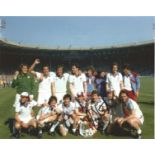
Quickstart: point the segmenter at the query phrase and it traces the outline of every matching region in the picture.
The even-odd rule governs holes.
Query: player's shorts
[[[22,122],[26,124],[30,122],[28,121],[31,121],[33,118],[34,120],[34,118],[30,116],[28,117],[20,117],[19,115],[19,118]]]
[[[39,92],[38,94],[38,98],[37,102],[39,106],[43,104],[48,103],[50,96],[51,98],[51,93],[48,93],[44,92],[46,93]]]
[[[66,93],[67,92],[57,93],[59,92],[55,93],[55,96],[57,97],[57,101],[59,104],[61,100],[62,101],[64,96]]]

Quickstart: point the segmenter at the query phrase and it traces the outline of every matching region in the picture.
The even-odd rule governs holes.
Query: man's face
[[[78,96],[78,100],[81,104],[84,100],[84,96]]]
[[[112,68],[112,72],[114,73],[118,71],[118,66],[116,65],[115,64]]]
[[[100,97],[96,94],[93,94],[92,96],[92,100],[96,102],[99,98]]]
[[[63,68],[61,67],[57,69],[56,72],[56,73],[58,76],[62,76],[63,72]]]
[[[26,96],[21,96],[21,103],[23,103],[23,104],[27,102],[28,102],[28,97]]]
[[[56,105],[56,101],[54,100],[52,101],[51,101],[49,105],[50,105],[51,108],[54,108]]]
[[[104,77],[106,73],[102,71],[100,74],[100,77],[104,78],[102,77]]]
[[[88,70],[87,73],[89,77],[93,75],[93,74],[92,70]]]
[[[128,98],[128,96],[124,93],[121,94],[121,99],[123,103],[127,102]]]
[[[128,69],[124,69],[123,71],[125,75],[128,75],[129,71]]]
[[[21,69],[22,73],[25,73],[23,74],[28,73],[28,67],[27,66],[23,66]]]
[[[49,75],[49,68],[47,67],[43,67],[43,73],[45,76]]]
[[[70,104],[70,99],[69,98],[65,98],[64,101],[64,105],[67,106]]]
[[[72,73],[75,74],[78,72],[78,68],[76,66],[72,66]]]
[[[108,99],[112,99],[113,97],[113,92],[108,92],[107,95]]]

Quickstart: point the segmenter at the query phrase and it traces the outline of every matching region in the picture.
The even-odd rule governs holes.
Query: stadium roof
[[[9,41],[5,39],[0,39],[0,46],[7,47],[9,47],[21,49],[36,50],[34,49],[39,50],[51,51],[54,50],[67,51],[72,50],[70,51],[75,50],[79,51],[86,50],[98,50],[107,49],[122,48],[134,47],[139,46],[151,44],[154,44],[155,42],[155,40],[152,40],[140,42],[135,42],[127,44],[116,45],[110,46],[102,46],[98,47],[82,48],[76,48],[69,46],[71,47],[65,48],[59,48],[61,47],[53,48],[41,47],[41,46],[25,45],[20,43],[16,43],[11,41]]]

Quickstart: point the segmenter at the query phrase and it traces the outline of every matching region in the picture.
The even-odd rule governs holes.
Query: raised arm
[[[31,66],[30,65],[29,72],[32,73],[34,75],[36,75],[34,69],[36,65],[40,63],[40,60],[39,59],[35,59],[35,60]]]

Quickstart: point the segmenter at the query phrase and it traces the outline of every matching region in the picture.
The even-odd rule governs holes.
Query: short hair
[[[64,94],[63,100],[67,99],[68,97],[70,101],[71,99],[71,95],[70,94],[66,94],[65,96]]]
[[[126,69],[131,70],[131,66],[129,64],[125,64],[123,67],[123,69]]]
[[[87,69],[88,70],[86,71],[91,70],[93,74],[95,72],[95,68],[93,66],[89,66]]]
[[[21,68],[25,66],[28,67],[28,65],[26,64],[20,64],[19,68]]]
[[[62,65],[57,65],[56,70],[60,68],[64,69],[64,66]]]
[[[74,66],[79,69],[80,69],[80,68],[79,64],[75,63],[76,64],[72,64],[72,68]]]
[[[49,105],[52,101],[56,101],[57,103],[57,97],[55,96],[51,96],[49,99],[48,103]]]
[[[47,65],[44,65],[43,64],[42,69],[45,67],[47,67],[49,69],[51,68]]]
[[[115,62],[113,64],[112,62],[111,68],[113,68],[113,66],[117,66],[118,68],[118,64],[119,63]]]
[[[119,98],[120,98],[122,94],[126,94],[129,98],[128,91],[124,89],[122,90],[121,90],[119,94]]]
[[[91,95],[95,95],[95,94],[99,96],[100,96],[99,92],[97,90],[93,90],[91,93]]]
[[[19,72],[21,73],[22,68],[25,66],[28,68],[28,65],[23,63],[24,64],[20,64],[19,67]]]

